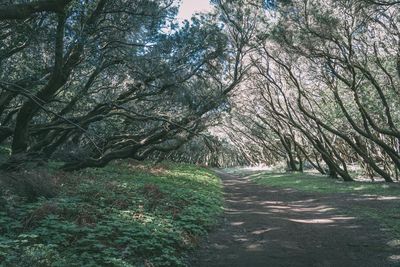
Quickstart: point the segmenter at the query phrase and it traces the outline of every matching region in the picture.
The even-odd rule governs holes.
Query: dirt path
[[[384,232],[376,221],[361,220],[344,214],[343,209],[354,201],[345,198],[341,195],[332,195],[328,196],[285,189],[270,188],[254,184],[247,177],[241,178],[228,174],[217,172],[223,180],[225,191],[225,206],[224,221],[221,226],[209,235],[208,239],[194,255],[191,266],[238,266],[255,267],[259,266],[282,267],[300,266],[309,267],[373,267],[400,266],[399,262],[392,261],[400,256],[400,246],[388,246],[388,235]]]

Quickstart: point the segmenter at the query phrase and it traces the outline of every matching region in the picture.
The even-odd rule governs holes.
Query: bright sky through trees
[[[208,0],[182,0],[182,3],[179,9],[179,12],[177,16],[179,20],[186,20],[184,19],[190,20],[193,14],[197,13],[198,12],[207,12],[211,11],[212,7]]]

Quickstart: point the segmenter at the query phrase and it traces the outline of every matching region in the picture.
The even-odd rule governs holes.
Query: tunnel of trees
[[[13,170],[28,162],[63,161],[62,169],[68,171],[104,166],[115,159],[168,160],[215,166],[223,166],[285,163],[287,171],[302,171],[306,168],[312,168],[331,177],[349,181],[354,179],[352,172],[355,165],[370,179],[383,178],[387,183],[399,180],[400,162],[400,7],[399,1],[345,0],[292,0],[272,1],[250,0],[213,0],[214,11],[181,23],[175,20],[178,1],[168,0],[101,0],[87,1],[65,0],[3,1],[0,5],[0,144],[10,149],[10,156],[0,167],[6,170]]]

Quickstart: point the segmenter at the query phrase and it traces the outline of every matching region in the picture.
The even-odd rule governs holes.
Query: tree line
[[[115,159],[124,158],[161,160],[166,159],[218,166],[259,164],[273,164],[284,160],[288,171],[301,171],[312,167],[321,173],[348,181],[353,180],[355,168],[372,179],[379,177],[389,182],[399,179],[400,163],[400,5],[399,1],[345,0],[288,0],[274,1],[252,0],[212,0],[216,11],[195,18],[181,25],[176,21],[177,3],[173,0],[151,1],[104,0],[90,1],[56,0],[4,4],[0,6],[0,143],[11,146],[11,157],[1,168],[12,168],[30,160],[55,158],[67,162],[62,168],[69,170],[103,166]]]
[[[251,79],[246,82],[237,97],[234,111],[230,117],[226,127],[231,134],[230,138],[235,142],[244,143],[243,153],[254,162],[265,161],[271,163],[284,159],[289,171],[302,171],[304,166],[312,167],[321,173],[348,181],[353,181],[354,166],[361,167],[363,173],[372,179],[380,177],[389,183],[399,179],[400,161],[400,89],[400,38],[399,3],[395,1],[323,1],[301,0],[281,4],[274,14],[273,22],[261,27],[262,31],[257,37],[255,49],[251,56],[252,64]],[[250,146],[255,148],[245,152]],[[237,131],[242,135],[234,135]]]
[[[12,169],[24,162],[40,159],[59,158],[66,162],[63,169],[74,170],[89,167],[100,167],[115,159],[130,158],[141,160],[175,150],[192,138],[199,135],[216,114],[225,108],[228,94],[239,84],[245,71],[242,59],[246,55],[247,36],[237,25],[226,23],[229,10],[219,8],[219,13],[201,16],[181,25],[176,22],[177,2],[170,0],[154,1],[150,0],[132,1],[123,0],[113,1],[106,0],[88,1],[59,0],[4,4],[0,6],[0,90],[0,142],[11,146],[11,157],[1,168]]]

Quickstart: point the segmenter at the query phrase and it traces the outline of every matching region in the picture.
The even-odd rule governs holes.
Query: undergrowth
[[[145,165],[133,165],[127,162],[120,162],[101,169],[90,169],[70,174],[61,173],[53,170],[49,171],[59,183],[58,195],[50,199],[42,197],[32,202],[7,191],[1,196],[0,217],[0,266],[182,266],[186,265],[185,253],[196,245],[200,236],[204,235],[216,222],[218,215],[221,211],[222,197],[219,179],[207,170],[189,165],[166,164],[157,166]]]

